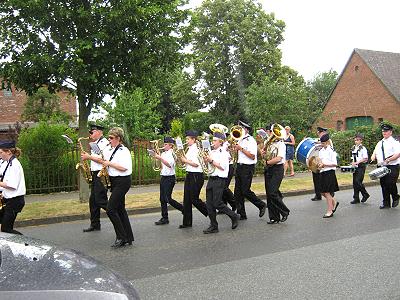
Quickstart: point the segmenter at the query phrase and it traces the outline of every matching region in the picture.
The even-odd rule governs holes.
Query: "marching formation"
[[[288,128],[275,123],[257,131],[257,141],[253,138],[251,125],[240,121],[230,129],[221,124],[213,124],[209,126],[211,134],[204,133],[200,135],[194,130],[186,131],[184,144],[181,138],[164,137],[162,146],[159,140],[151,141],[152,148],[147,151],[152,160],[153,169],[160,172],[160,195],[161,217],[154,225],[169,225],[168,204],[182,213],[182,223],[178,228],[183,229],[192,227],[192,206],[196,207],[204,216],[210,219],[210,226],[202,231],[206,234],[218,233],[217,214],[225,214],[232,220],[231,229],[237,229],[240,220],[247,220],[245,198],[258,208],[260,219],[268,210],[269,224],[284,222],[289,218],[290,210],[283,201],[280,186],[288,167],[293,177],[293,158],[305,165],[312,171],[315,194],[312,201],[326,199],[327,209],[322,218],[332,218],[339,204],[335,199],[335,194],[339,189],[335,171],[338,166],[336,153],[326,128],[317,127],[319,139],[304,138],[294,150],[295,141]],[[85,179],[91,186],[89,206],[90,210],[90,226],[82,231],[87,232],[100,230],[100,209],[105,210],[114,227],[116,239],[112,247],[117,248],[132,244],[134,240],[132,229],[125,206],[125,197],[131,185],[132,159],[129,149],[123,145],[124,131],[118,127],[110,128],[107,139],[103,133],[104,127],[91,124],[88,138],[80,138],[78,142],[81,148],[81,160],[76,166],[83,174]],[[24,173],[18,158],[21,152],[12,141],[2,141],[0,145],[0,185],[2,209],[0,209],[1,231],[19,234],[13,227],[17,215],[24,207],[25,184]],[[396,184],[399,176],[400,160],[400,143],[392,137],[393,127],[387,124],[381,126],[383,139],[378,142],[371,157],[371,162],[376,160],[378,168],[368,174],[373,179],[379,179],[382,191],[383,200],[380,208],[397,207],[400,199]],[[352,165],[339,167],[344,172],[352,172],[354,193],[351,204],[365,203],[370,196],[364,186],[363,180],[368,160],[367,149],[362,145],[363,135],[356,134],[351,152]],[[262,161],[264,172],[266,203],[257,197],[251,188],[255,168],[258,158]],[[175,167],[186,170],[184,185],[183,205],[172,198],[172,192],[176,182]],[[204,175],[208,177],[205,203],[199,196],[204,184]],[[84,139],[90,139],[90,153],[85,152],[80,142]],[[235,188],[232,193],[229,186],[235,172]],[[111,193],[107,200],[108,189]]]

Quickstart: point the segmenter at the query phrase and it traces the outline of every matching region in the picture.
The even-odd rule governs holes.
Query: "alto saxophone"
[[[92,176],[91,172],[90,167],[87,161],[83,161],[82,158],[80,162],[76,164],[76,170],[80,170],[86,182],[89,184],[91,183],[93,179]],[[87,140],[90,138],[88,137],[80,137],[79,139],[78,137],[78,142],[80,149],[81,152],[85,152],[81,141],[83,140]]]
[[[102,166],[101,170],[99,171],[97,175],[100,179],[101,182],[106,189],[112,188],[111,187],[111,182],[109,174],[108,169],[106,166]],[[100,152],[102,160],[104,160],[104,154],[102,150],[100,150]],[[106,146],[107,147],[109,144]]]

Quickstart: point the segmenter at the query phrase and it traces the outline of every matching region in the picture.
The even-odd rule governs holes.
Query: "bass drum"
[[[311,138],[307,138],[303,140],[302,140],[297,147],[295,153],[296,160],[304,165],[306,165],[311,171],[315,173],[318,172],[318,165],[320,162],[320,160],[318,156],[319,148],[316,140]]]

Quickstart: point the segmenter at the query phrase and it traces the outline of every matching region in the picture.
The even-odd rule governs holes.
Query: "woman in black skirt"
[[[332,148],[329,143],[329,135],[325,133],[320,139],[322,148],[319,152],[319,158],[322,160],[319,166],[320,170],[320,186],[321,194],[326,198],[327,202],[327,211],[323,218],[328,218],[332,217],[338,206],[339,202],[335,201],[332,195],[333,193],[338,191],[339,189],[335,171],[337,164],[336,152]]]
[[[116,248],[125,246],[126,244],[131,245],[134,239],[128,215],[125,206],[125,196],[131,186],[132,160],[130,150],[122,144],[124,133],[123,128],[115,127],[109,131],[108,137],[111,147],[104,152],[105,159],[102,164],[108,168],[111,184],[111,195],[108,202],[106,212],[114,227],[116,234],[116,239],[114,243],[111,247]]]

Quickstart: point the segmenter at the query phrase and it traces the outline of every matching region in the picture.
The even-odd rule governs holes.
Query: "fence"
[[[20,159],[24,169],[27,188],[27,193],[46,193],[68,191],[73,191],[78,189],[78,175],[75,167],[80,158],[78,149],[72,149],[64,153],[50,154],[37,154],[33,156],[28,154],[23,153]],[[146,150],[150,147],[149,141],[135,141],[134,145],[131,150],[132,156],[132,185],[144,185],[154,183],[158,183],[160,178],[159,173],[152,169],[151,160]],[[350,163],[350,154],[349,150],[353,143],[351,139],[335,146],[340,158],[340,164]],[[184,170],[176,169],[176,175],[178,180],[183,180],[185,176]],[[258,163],[256,167],[256,173],[261,174],[263,171],[262,163]],[[296,161],[294,162],[296,170],[305,170],[304,166],[300,165]]]

